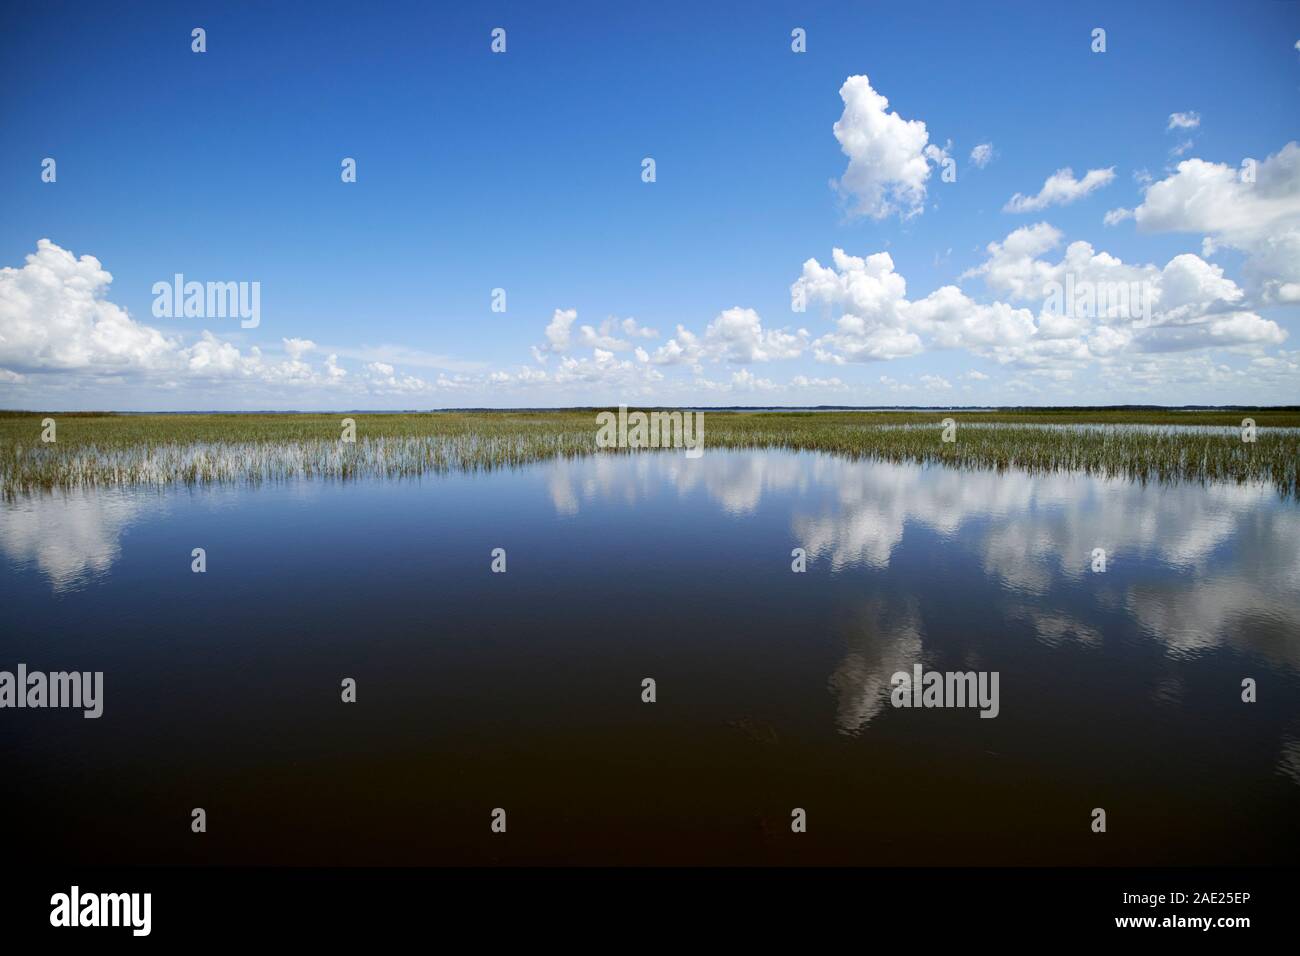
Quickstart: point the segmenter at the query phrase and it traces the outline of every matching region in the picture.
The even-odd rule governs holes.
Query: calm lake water
[[[53,495],[0,504],[0,669],[104,671],[104,717],[54,710],[0,710],[1,797],[9,858],[122,863],[1020,863],[1225,864],[1295,861],[1300,846],[1300,508],[1263,487],[1164,485],[839,460],[822,454],[708,451],[697,461],[672,453],[608,456],[411,481]],[[976,709],[897,709],[889,703],[890,676],[920,663],[927,669],[999,672],[1000,715],[983,720]],[[190,833],[192,807],[207,809],[208,833]],[[794,807],[807,810],[808,833],[790,833]],[[356,679],[358,703],[341,703],[340,681]],[[490,813],[507,810],[508,833],[490,833]],[[507,573],[491,573],[491,550],[507,549]],[[792,548],[807,550],[807,573],[791,573]],[[194,547],[207,549],[207,573],[190,572]],[[1090,832],[1094,807],[1107,810],[1107,833]],[[1258,703],[1241,702],[1245,677],[1258,682]],[[641,702],[644,677],[657,681],[657,702]],[[1090,570],[1096,547],[1107,550],[1106,573]]]

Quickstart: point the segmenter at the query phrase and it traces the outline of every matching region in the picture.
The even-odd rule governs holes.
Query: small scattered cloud
[[[582,325],[578,330],[578,343],[586,347],[599,348],[614,352],[634,350],[637,340],[647,340],[657,338],[659,333],[655,329],[643,327],[633,318],[618,319],[610,316],[597,328],[590,325]]]
[[[1017,193],[1006,204],[1003,211],[1015,213],[1034,212],[1051,206],[1071,204],[1092,192],[1109,184],[1115,177],[1114,167],[1088,170],[1082,179],[1076,179],[1072,169],[1067,167],[1059,170],[1046,179],[1042,188],[1036,195],[1028,196]]]

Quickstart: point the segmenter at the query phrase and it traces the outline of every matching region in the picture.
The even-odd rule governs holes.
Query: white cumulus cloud
[[[1253,290],[1263,302],[1300,303],[1300,145],[1293,141],[1262,162],[1246,161],[1239,167],[1192,158],[1179,163],[1171,176],[1147,186],[1143,201],[1133,212],[1139,231],[1200,233],[1208,240],[1205,251],[1208,256],[1220,244],[1246,253],[1245,273]]]
[[[113,277],[93,255],[77,256],[47,239],[41,239],[23,267],[0,269],[0,367],[10,385],[33,379],[30,373],[125,377],[169,387],[182,382],[251,381],[277,385],[326,385],[340,381],[346,375],[331,354],[324,368],[313,368],[303,357],[316,347],[309,339],[285,338],[281,343],[288,360],[270,361],[256,345],[244,351],[204,329],[192,344],[186,345],[181,334],[167,335],[132,318],[127,311],[106,298]]]
[[[919,120],[904,120],[898,113],[889,111],[889,100],[873,88],[867,75],[855,75],[846,79],[839,92],[844,104],[843,113],[832,130],[849,162],[837,185],[841,192],[852,200],[852,212],[880,219],[895,213],[906,219],[922,212],[932,162],[941,162],[947,152],[930,143],[926,124]]]

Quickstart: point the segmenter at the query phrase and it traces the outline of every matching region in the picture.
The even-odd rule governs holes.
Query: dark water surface
[[[104,717],[89,721],[76,711],[0,710],[1,797],[10,859],[128,863],[1032,863],[1207,864],[1295,862],[1300,844],[1300,508],[1263,487],[1175,486],[848,461],[812,453],[707,451],[699,461],[671,453],[603,457],[407,482],[289,485],[195,491],[77,493],[0,504],[0,669],[105,671]],[[896,709],[889,703],[890,675],[920,662],[928,669],[998,671],[1000,716],[982,720],[973,709]],[[192,807],[207,809],[208,833],[190,833]],[[508,573],[490,573],[491,549],[506,548]],[[190,573],[192,548],[206,548],[208,573]],[[793,807],[807,810],[808,833],[790,833]],[[358,703],[340,702],[342,678],[358,681]],[[790,572],[794,547],[808,550],[808,573]],[[507,810],[508,833],[489,831],[494,807]],[[1244,677],[1258,681],[1258,703],[1241,702]],[[1094,807],[1106,808],[1108,832],[1090,832]],[[642,678],[656,679],[658,702],[641,702]],[[1107,572],[1090,572],[1095,547],[1107,549]]]

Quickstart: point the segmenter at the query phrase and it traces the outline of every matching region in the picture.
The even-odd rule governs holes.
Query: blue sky
[[[1300,392],[1300,164],[1286,146],[1299,138],[1300,3],[1253,0],[1237,3],[806,4],[132,4],[114,8],[52,2],[12,12],[0,48],[0,408],[409,408],[659,402],[665,404],[919,404],[1296,403]],[[155,317],[153,285],[179,272],[189,280],[260,283],[259,325],[245,329],[232,317]],[[1069,324],[1044,319],[1043,280],[1142,281],[1157,299],[1153,317],[1084,316]],[[1074,176],[1037,209],[1004,211],[1012,195],[1034,196],[1063,168]],[[1028,247],[1018,260],[989,265],[991,242]],[[1247,157],[1259,163],[1256,182],[1229,181]],[[792,285],[804,276],[807,311],[792,311]],[[834,131],[838,120],[863,152],[855,161]],[[357,182],[340,182],[342,158],[357,160]],[[492,28],[506,29],[506,53],[489,50]],[[840,94],[853,76],[859,110],[854,114]],[[807,53],[791,51],[793,28],[807,30]],[[207,52],[191,51],[192,28],[206,29]],[[506,313],[490,311],[494,288],[506,290]],[[56,159],[56,182],[42,182],[43,158]],[[642,158],[654,158],[656,181],[642,182]],[[1106,30],[1106,52],[1091,51],[1095,27]],[[992,147],[982,169],[970,155],[981,143]]]

